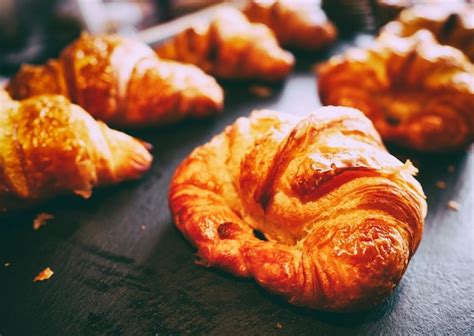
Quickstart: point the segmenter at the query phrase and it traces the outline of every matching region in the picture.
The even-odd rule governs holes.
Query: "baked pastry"
[[[50,60],[45,66],[24,65],[8,85],[8,90],[13,98],[22,99],[39,94],[62,94],[85,109],[95,117],[113,125],[128,127],[136,127],[170,123],[186,117],[203,117],[215,114],[223,108],[223,91],[214,79],[192,65],[186,65],[159,59],[152,49],[140,42],[112,35],[95,36],[83,33],[80,38],[64,49],[58,60]]]
[[[88,198],[91,194],[93,187],[112,184],[139,178],[150,166],[152,159],[145,144],[123,133],[111,129],[101,122],[97,122],[79,106],[72,104],[63,96],[53,95],[44,95],[24,100],[20,102],[9,99],[5,93],[0,92],[1,99],[0,112],[0,212],[15,210],[29,206],[61,194],[72,193]]]
[[[302,2],[298,2],[287,0],[251,0],[243,11],[251,22],[261,23],[267,25],[274,33],[281,46],[292,48],[314,51],[324,48],[334,42],[337,36],[337,32],[335,27],[327,18],[325,14],[320,7],[320,1],[316,0],[311,0]]]
[[[287,76],[293,67],[294,61],[292,54],[280,48],[275,37],[269,28],[262,24],[251,24],[242,13],[232,8],[227,8],[218,11],[214,18],[209,22],[205,22],[187,29],[158,47],[156,51],[160,57],[171,59],[196,65],[208,73],[220,78],[231,79],[255,79],[267,81],[278,81]]]
[[[364,309],[380,302],[391,293],[400,280],[421,239],[426,206],[422,189],[412,175],[417,171],[409,162],[403,164],[385,150],[378,135],[370,121],[358,110],[342,107],[324,107],[305,117],[299,117],[266,110],[253,113],[249,118],[240,118],[208,143],[196,149],[177,169],[171,183],[169,199],[172,213],[177,227],[197,248],[199,257],[205,265],[221,268],[237,276],[254,278],[262,287],[285,298],[292,304],[330,311],[350,311]]]
[[[411,35],[421,29],[426,29],[432,32],[440,44],[452,46],[459,49],[464,52],[471,61],[474,62],[474,5],[450,1],[432,5],[420,5],[409,8],[401,12],[397,20],[391,22],[384,27],[382,31],[406,37]]]
[[[421,31],[407,39],[389,34],[382,34],[370,47],[363,49],[353,49],[340,56],[334,57],[319,67],[318,88],[322,104],[349,106],[362,110],[373,122],[385,141],[397,143],[403,146],[422,151],[446,151],[460,149],[474,140],[474,67],[458,49],[439,45],[428,31]]]

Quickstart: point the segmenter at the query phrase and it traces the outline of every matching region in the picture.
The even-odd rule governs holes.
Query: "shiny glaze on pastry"
[[[251,0],[243,11],[251,22],[261,23],[267,25],[274,33],[280,44],[285,47],[314,51],[324,48],[334,42],[337,36],[337,32],[335,27],[327,18],[325,14],[320,7],[319,1],[315,0],[303,1],[279,0]]]
[[[223,107],[223,91],[214,79],[193,66],[159,59],[151,48],[140,42],[114,35],[103,35],[95,36],[84,33],[80,38],[64,49],[59,58],[41,66],[24,65],[9,83],[8,89],[13,98],[22,99],[39,94],[62,94],[91,113],[94,117],[111,124],[127,127],[140,127],[174,122],[187,117],[204,117],[218,113]]]
[[[399,282],[420,242],[426,208],[423,191],[413,175],[417,170],[408,162],[404,164],[387,152],[372,124],[359,110],[342,107],[323,107],[304,117],[300,117],[264,110],[255,112],[248,118],[240,118],[208,143],[195,149],[178,167],[172,180],[169,198],[171,211],[177,227],[197,249],[202,264],[223,269],[237,276],[254,278],[265,290],[280,295],[293,304],[321,310],[346,311],[365,309],[379,303],[391,293]],[[257,238],[256,231],[263,235],[265,239]]]
[[[419,30],[424,29],[431,31],[440,44],[452,46],[463,51],[472,62],[474,62],[474,5],[450,1],[445,1],[438,4],[426,5],[420,5],[409,8],[401,12],[399,18],[384,27],[382,31],[403,36],[409,36],[415,33]]]
[[[362,110],[373,122],[384,140],[422,151],[448,151],[462,148],[474,140],[474,67],[458,49],[439,45],[428,31],[421,31],[407,39],[390,34],[383,34],[368,48],[351,49],[342,55],[336,56],[319,66],[318,89],[323,104],[349,106]]]
[[[9,99],[5,92],[0,92],[0,212],[15,210],[44,201],[58,195],[73,193],[87,198],[91,195],[93,187],[118,183],[122,181],[136,179],[140,177],[149,169],[152,159],[144,143],[125,134],[108,128],[104,123],[96,121],[80,107],[70,103],[64,96],[50,95],[38,96],[19,102]]]
[[[160,57],[171,59],[196,65],[208,73],[220,78],[233,79],[256,79],[266,81],[276,81],[281,80],[287,76],[293,67],[294,59],[290,53],[280,48],[275,37],[269,28],[262,24],[250,23],[242,13],[232,8],[227,8],[219,11],[211,21],[189,28],[158,47],[157,52]]]

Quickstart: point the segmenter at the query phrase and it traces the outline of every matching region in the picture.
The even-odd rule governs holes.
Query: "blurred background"
[[[88,31],[92,33],[117,33],[125,35],[134,35],[158,24],[168,22],[176,18],[222,2],[223,0],[105,0],[0,0],[0,77],[7,77],[16,71],[22,63],[41,63],[49,58],[57,56],[62,48],[79,36],[81,31]],[[401,9],[416,3],[430,2],[460,2],[456,0],[427,0],[423,1],[407,0],[322,0],[320,4],[343,35],[359,31],[373,32],[380,25],[396,17]],[[246,0],[226,0],[238,6]],[[150,43],[150,33],[147,38]],[[296,2],[306,0],[292,0]]]

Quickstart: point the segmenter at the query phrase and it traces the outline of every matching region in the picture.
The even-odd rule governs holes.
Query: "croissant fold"
[[[207,265],[221,268],[235,275],[254,278],[262,287],[287,299],[290,303],[322,310],[342,311],[364,309],[378,303],[389,295],[399,282],[420,242],[426,208],[423,191],[413,175],[417,170],[408,162],[403,164],[385,150],[372,124],[359,110],[341,107],[324,107],[305,117],[298,117],[265,110],[253,113],[249,118],[240,118],[208,143],[196,149],[178,167],[172,180],[169,197],[170,206],[177,227],[197,248],[199,255]],[[264,238],[257,238],[257,230]]]
[[[318,68],[318,89],[323,104],[348,106],[360,109],[371,119],[384,140],[422,151],[448,151],[462,148],[474,141],[474,67],[458,49],[439,45],[428,31],[421,31],[411,37],[403,38],[388,33],[382,34],[370,47],[350,50],[341,56],[334,57]]]
[[[337,36],[337,32],[335,26],[329,21],[319,5],[319,1],[315,0],[303,1],[279,0],[260,1],[256,0],[251,0],[243,11],[250,21],[267,25],[274,33],[278,41],[282,46],[299,49],[313,51],[321,49],[334,42]]]
[[[156,50],[159,56],[165,58],[193,64],[199,67],[208,73],[221,78],[232,79],[255,79],[267,81],[276,81],[285,78],[293,67],[294,59],[290,53],[281,49],[269,28],[262,24],[251,24],[242,13],[232,8],[227,8],[219,11],[211,21],[189,28],[163,44]]]
[[[188,117],[204,117],[218,113],[223,107],[223,91],[214,79],[193,66],[159,59],[151,48],[139,42],[113,35],[104,35],[96,36],[83,34],[80,38],[63,50],[58,60],[50,60],[45,66],[24,65],[7,86],[12,98],[22,99],[39,94],[62,94],[91,113],[94,117],[115,125],[127,127],[136,127],[170,123]]]
[[[19,209],[48,199],[61,194],[72,193],[86,197],[90,197],[93,187],[111,184],[139,178],[150,166],[152,158],[143,143],[123,133],[108,128],[104,123],[96,121],[80,107],[70,103],[64,96],[50,95],[37,96],[20,102],[12,100],[4,93],[0,92],[0,212]]]

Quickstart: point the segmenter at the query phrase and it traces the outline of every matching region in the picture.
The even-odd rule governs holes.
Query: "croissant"
[[[303,2],[298,2],[287,0],[273,0],[265,1],[251,0],[243,11],[251,22],[261,23],[267,25],[274,33],[280,45],[291,48],[313,51],[321,49],[329,45],[334,42],[337,36],[337,32],[335,26],[329,21],[319,5],[319,1],[315,0],[311,0]]]
[[[434,5],[421,5],[412,7],[402,11],[397,20],[391,22],[384,27],[382,31],[403,36],[409,36],[422,29],[426,29],[432,32],[439,43],[452,46],[463,51],[470,60],[474,63],[474,5],[470,4],[451,3],[447,3]]]
[[[13,98],[22,99],[39,94],[62,94],[85,109],[95,117],[105,122],[124,127],[136,127],[174,122],[186,117],[203,117],[214,114],[222,109],[223,101],[223,91],[214,79],[193,66],[159,59],[151,48],[139,42],[113,35],[94,36],[83,33],[80,38],[64,49],[58,60],[52,60],[43,66],[25,65],[9,83],[8,90]]]
[[[318,89],[323,104],[350,106],[361,110],[373,121],[383,140],[421,151],[446,151],[460,149],[472,142],[474,138],[474,67],[458,49],[439,45],[428,31],[421,31],[407,39],[389,34],[382,34],[370,47],[363,49],[353,49],[341,56],[334,57],[319,67]]]
[[[96,121],[80,107],[70,103],[64,96],[52,95],[37,96],[20,102],[9,99],[6,94],[0,92],[0,213],[33,205],[58,195],[72,193],[88,198],[91,194],[93,187],[111,184],[139,178],[150,166],[152,158],[146,148],[145,144],[123,133],[108,128],[104,123]]]
[[[292,304],[328,311],[350,311],[364,309],[378,303],[391,293],[400,280],[421,239],[426,206],[422,189],[412,175],[417,171],[409,162],[403,164],[385,150],[378,135],[370,121],[358,110],[342,107],[324,107],[305,117],[299,117],[266,110],[255,112],[248,118],[240,118],[208,143],[196,149],[179,166],[172,179],[169,196],[170,207],[177,227],[197,248],[198,254],[206,265],[221,268],[237,276],[254,278],[262,287],[285,298]]]
[[[195,64],[206,72],[221,78],[232,79],[255,79],[267,81],[277,81],[286,77],[293,67],[294,59],[290,53],[281,49],[269,28],[264,25],[250,23],[242,13],[232,8],[227,8],[219,11],[210,23],[203,23],[190,28],[158,47],[157,52],[160,57]]]

